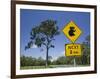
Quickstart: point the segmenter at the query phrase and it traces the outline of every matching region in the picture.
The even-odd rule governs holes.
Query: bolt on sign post
[[[71,21],[66,25],[65,26],[63,29],[63,32],[68,39],[69,37],[69,40],[73,43],[71,44],[66,44],[65,47],[65,56],[73,56],[74,58],[73,63],[74,61],[74,66],[76,66],[75,56],[81,56],[81,45],[79,44],[75,44],[75,42],[79,37],[82,33],[82,32],[78,26],[72,21]]]

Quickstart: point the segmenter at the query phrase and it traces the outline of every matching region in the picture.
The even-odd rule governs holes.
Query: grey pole
[[[74,56],[74,68],[76,65],[76,61]]]

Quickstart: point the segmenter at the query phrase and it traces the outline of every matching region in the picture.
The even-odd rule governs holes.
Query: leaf
[[[52,45],[50,47],[54,48],[56,46]]]
[[[26,47],[25,45],[25,50],[26,50],[32,47],[33,45],[33,41],[30,41],[27,45]]]
[[[45,41],[45,40],[44,36],[42,39],[41,37],[41,41]]]
[[[25,46],[25,50],[29,49],[27,48],[29,47]]]

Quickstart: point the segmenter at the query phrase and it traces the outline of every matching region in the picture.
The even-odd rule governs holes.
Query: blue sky
[[[20,12],[20,18],[21,22],[20,27],[20,35],[21,33],[20,42],[20,47],[21,45],[20,51],[21,55],[36,57],[40,57],[40,56],[44,58],[44,60],[46,55],[45,51],[46,52],[44,47],[38,48],[35,46],[32,47],[34,48],[31,48],[25,51],[24,49],[27,44],[30,40],[30,35],[31,29],[37,25],[38,25],[43,21],[48,19],[52,19],[57,21],[57,26],[58,26],[60,31],[60,35],[59,35],[55,37],[55,41],[51,42],[55,45],[55,48],[51,48],[49,51],[49,56],[52,56],[53,59],[58,58],[56,57],[64,55],[65,48],[65,44],[71,43],[67,37],[66,39],[66,37],[62,31],[62,30],[66,24],[70,22],[70,21],[74,21],[82,31],[83,32],[79,38],[77,39],[76,43],[82,43],[85,39],[86,36],[90,34],[90,13],[88,12],[77,12],[61,11],[55,11],[45,10],[41,10],[25,9],[21,9]],[[40,50],[43,49],[43,51]]]

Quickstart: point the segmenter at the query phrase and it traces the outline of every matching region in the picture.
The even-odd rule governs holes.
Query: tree
[[[40,58],[37,58],[36,63],[35,61],[36,66],[41,66],[45,65],[45,61],[42,57],[38,57]]]
[[[20,62],[21,64],[19,65],[24,66],[26,65],[26,57],[25,56],[21,56],[20,59],[21,59]]]
[[[83,54],[81,58],[82,62],[82,64],[90,64],[90,35],[87,35],[84,42],[82,44],[82,50]]]
[[[49,65],[52,64],[52,56],[48,56],[48,63]]]
[[[67,64],[67,58],[65,56],[61,56],[57,58],[56,63],[59,65],[61,65],[64,64],[62,65]]]
[[[33,61],[37,59],[34,58],[34,59],[30,56],[31,57],[21,56],[21,61],[20,59],[21,63],[21,66],[33,66],[35,61]]]
[[[28,43],[26,47],[25,45],[25,49],[31,48],[33,44],[38,45],[36,46],[41,47],[43,44],[45,46],[46,52],[46,64],[45,64],[47,68],[48,64],[48,56],[49,50],[50,48],[54,48],[54,45],[52,43],[53,40],[56,40],[54,38],[55,36],[60,34],[58,27],[57,25],[56,27],[57,22],[54,20],[48,19],[50,20],[46,20],[40,23],[40,25],[33,27],[31,32],[30,35],[31,35],[30,39],[31,39],[29,43]]]

